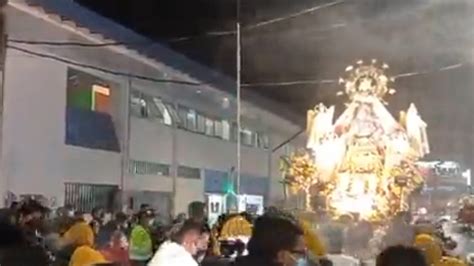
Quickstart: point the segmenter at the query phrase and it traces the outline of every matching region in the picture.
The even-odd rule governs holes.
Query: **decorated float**
[[[212,253],[216,256],[221,256],[231,258],[246,254],[246,245],[251,236],[252,228],[252,222],[250,218],[239,214],[229,214],[220,216],[218,222],[214,226],[211,231]]]
[[[306,196],[306,211],[312,210],[310,200],[315,194],[324,196],[325,202],[325,209],[334,217],[345,215],[357,216],[361,219],[372,221],[380,221],[391,218],[395,214],[409,209],[408,198],[411,192],[423,185],[423,179],[417,170],[415,163],[430,151],[426,131],[427,125],[421,118],[414,104],[410,104],[408,110],[400,112],[398,121],[387,111],[385,98],[397,92],[391,86],[395,79],[384,74],[389,67],[385,64],[379,64],[375,59],[367,64],[361,61],[354,66],[348,66],[344,77],[339,80],[340,85],[345,89],[337,94],[348,98],[345,111],[334,121],[335,106],[326,107],[322,102],[307,112],[307,148],[298,151],[287,158],[282,159],[282,171],[284,178],[284,183],[294,191],[302,191]]]

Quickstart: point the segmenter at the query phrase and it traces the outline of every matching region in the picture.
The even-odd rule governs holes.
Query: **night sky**
[[[392,113],[397,114],[400,109],[406,109],[410,102],[414,102],[429,125],[430,138],[435,155],[467,162],[472,160],[473,113],[474,85],[472,61],[474,42],[474,0],[309,0],[241,0],[241,10],[243,53],[243,83],[274,83],[312,80],[309,84],[300,83],[286,86],[255,85],[249,88],[265,96],[287,105],[302,114],[307,109],[322,101],[326,104],[337,104],[338,110],[343,109],[344,100],[335,96],[339,88],[337,84],[317,84],[313,81],[337,79],[348,65],[359,59],[377,58],[388,62],[392,74],[416,72],[423,74],[397,79],[395,87],[399,92],[388,101]],[[232,76],[235,74],[235,35],[209,36],[206,32],[234,31],[236,15],[234,0],[75,0],[136,31],[159,41],[197,61]],[[175,40],[184,36],[196,36],[180,41]]]

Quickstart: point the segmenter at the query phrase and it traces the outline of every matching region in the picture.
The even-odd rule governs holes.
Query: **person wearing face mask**
[[[311,265],[307,258],[307,252],[304,237],[304,233],[301,227],[297,224],[283,217],[273,216],[260,216],[255,222],[252,231],[252,235],[247,245],[248,255],[236,259],[235,266],[304,266]]]
[[[210,231],[206,226],[202,226],[201,229],[201,233],[199,238],[197,242],[197,252],[195,256],[194,256],[196,260],[198,263],[202,263],[208,252],[209,248],[210,240],[210,236],[211,232]]]
[[[112,239],[112,237],[116,231],[118,231],[127,237],[128,233],[128,219],[125,213],[120,212],[115,215],[114,219],[113,219],[105,224],[99,231],[98,235],[98,239],[100,239],[99,243],[99,247],[102,248],[107,247]]]
[[[147,263],[151,258],[153,254],[153,244],[151,232],[151,227],[154,222],[154,211],[150,209],[146,210],[142,210],[138,215],[138,224],[134,226],[132,230],[130,235],[129,246],[129,255],[131,262],[132,266],[142,266],[147,265]]]
[[[199,266],[193,256],[196,256],[198,249],[197,245],[201,236],[201,232],[202,224],[192,220],[187,220],[182,224],[176,225],[171,234],[170,239],[162,244],[148,265],[149,266]]]

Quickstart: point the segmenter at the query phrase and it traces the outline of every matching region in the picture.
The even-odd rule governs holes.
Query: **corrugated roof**
[[[51,18],[57,21],[74,27],[80,32],[91,36],[106,43],[111,42],[115,42],[120,43],[132,53],[137,53],[148,58],[168,66],[201,82],[231,94],[235,96],[235,80],[216,71],[187,58],[187,57],[168,48],[106,18],[76,3],[72,0],[24,0],[27,5],[39,8]],[[242,94],[246,101],[254,104],[287,119],[293,123],[301,123],[303,119],[287,108],[246,89],[242,89]]]

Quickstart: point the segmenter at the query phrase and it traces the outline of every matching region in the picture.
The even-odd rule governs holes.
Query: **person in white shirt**
[[[198,264],[194,258],[197,252],[197,243],[200,236],[202,225],[192,220],[186,220],[182,225],[177,225],[179,228],[171,234],[170,239],[162,244],[149,263],[148,266],[198,266]]]

